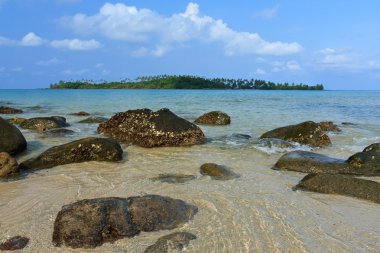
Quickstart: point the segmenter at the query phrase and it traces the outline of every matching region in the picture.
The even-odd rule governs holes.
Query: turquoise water
[[[55,252],[59,250],[51,245],[52,226],[56,214],[63,205],[84,198],[115,196],[125,197],[153,193],[182,199],[198,206],[200,211],[192,222],[174,231],[190,231],[199,237],[183,252],[376,252],[380,247],[380,234],[379,205],[355,199],[338,196],[293,191],[292,187],[305,175],[300,173],[274,171],[270,169],[283,153],[295,149],[312,150],[306,146],[283,147],[279,146],[268,146],[257,139],[261,134],[276,127],[308,121],[333,121],[342,129],[341,133],[329,134],[333,145],[313,151],[344,159],[372,143],[380,142],[380,91],[266,91],[162,90],[0,90],[0,104],[23,109],[24,113],[16,116],[28,118],[38,116],[65,116],[75,134],[67,137],[47,137],[40,133],[22,130],[28,142],[28,151],[16,158],[20,161],[35,156],[52,146],[66,143],[75,139],[96,135],[97,124],[79,124],[80,117],[67,115],[72,112],[85,111],[95,116],[110,117],[117,112],[140,108],[148,108],[155,110],[165,107],[191,122],[207,111],[220,110],[231,115],[232,122],[230,126],[214,127],[200,126],[207,136],[207,143],[202,146],[146,149],[133,146],[123,146],[125,158],[120,164],[93,162],[60,166],[34,173],[22,180],[10,182],[0,182],[0,234],[8,236],[22,234],[32,238],[26,252]],[[154,233],[145,233],[132,239],[120,240],[113,244],[106,244],[93,251],[100,252],[141,252],[159,237],[170,233],[170,230]],[[199,174],[199,166],[207,161],[228,165],[242,176],[238,179],[224,182],[212,180]],[[149,179],[161,173],[179,173],[196,175],[198,179],[178,185],[153,182]],[[252,135],[250,139],[236,137],[235,133]],[[341,125],[348,121],[353,125]]]

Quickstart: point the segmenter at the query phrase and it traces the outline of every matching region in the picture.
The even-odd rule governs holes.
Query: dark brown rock
[[[144,147],[177,146],[185,146],[198,144],[202,144],[206,141],[203,133],[199,127],[177,116],[168,109],[162,109],[156,112],[154,112],[148,109],[142,109],[140,110],[132,110],[114,115],[111,119],[106,122],[101,123],[98,128],[98,133],[114,138],[125,143],[138,145]]]
[[[5,251],[13,251],[17,250],[22,249],[27,246],[27,245],[29,242],[29,238],[24,237],[20,236],[15,236],[0,244],[0,250]]]
[[[341,132],[341,130],[337,125],[330,121],[321,121],[323,122],[319,122],[318,124],[322,130],[322,131],[331,132]]]
[[[22,110],[9,107],[5,106],[0,106],[0,114],[19,114],[23,112]]]
[[[72,248],[93,248],[107,242],[112,242],[122,238],[138,235],[142,231],[154,231],[164,229],[173,229],[189,221],[198,212],[196,207],[188,204],[181,200],[155,195],[145,195],[147,196],[124,198],[113,198],[115,197],[83,200],[64,206],[57,216],[54,225],[53,240],[54,246],[61,246],[65,245]]]
[[[300,182],[294,189],[298,189],[322,193],[329,194],[336,194],[348,196],[362,199],[371,201],[376,203],[380,203],[380,183],[373,181],[361,179],[343,175],[333,174],[310,174],[303,178]]]
[[[184,183],[188,181],[196,179],[196,176],[192,175],[176,174],[161,174],[157,177],[151,178],[152,181],[158,181],[168,183]]]
[[[212,179],[221,180],[228,180],[232,179],[237,178],[240,176],[228,168],[222,165],[220,165],[213,163],[205,163],[207,164],[203,164],[200,168],[200,173],[203,175],[207,175],[211,177]]]
[[[46,131],[43,132],[44,135],[48,137],[61,137],[69,135],[73,135],[75,132],[72,130],[63,128],[60,128],[56,129],[50,129]]]
[[[68,115],[77,116],[88,116],[91,114],[83,111],[79,111],[81,112],[71,113]]]
[[[6,152],[12,155],[15,155],[20,153],[26,149],[27,145],[27,143],[24,137],[18,128],[13,125],[2,118],[0,116],[0,152]]]
[[[182,250],[187,246],[188,246],[191,240],[195,240],[197,237],[194,235],[190,233],[186,232],[176,232],[159,238],[155,244],[148,247],[144,252],[145,253],[166,253],[170,251],[177,250]]]
[[[363,152],[356,153],[347,160],[336,159],[323,155],[305,151],[296,151],[290,152],[282,156],[272,168],[276,170],[284,170],[301,172],[306,173],[318,173],[339,174],[369,176],[380,176],[380,143],[369,145]]]
[[[83,120],[79,121],[79,123],[88,123],[86,124],[101,123],[107,121],[108,119],[103,117],[99,117],[91,116],[93,117],[89,117]]]
[[[118,142],[109,138],[101,138],[89,137],[83,139],[77,140],[66,144],[53,147],[47,150],[37,157],[28,160],[20,164],[22,168],[32,170],[49,168],[60,165],[90,161],[118,161],[122,159],[123,150]]]
[[[219,111],[213,111],[204,114],[195,120],[195,123],[201,124],[214,125],[227,125],[231,123],[231,121],[230,116],[223,112]]]
[[[309,145],[313,147],[321,147],[332,144],[331,143],[330,139],[316,122],[308,121],[296,125],[292,125],[279,128],[273,130],[265,133],[260,137],[261,139],[266,138],[274,138],[286,140],[301,143],[299,144]]]
[[[16,175],[19,173],[18,164],[15,158],[11,157],[8,153],[4,152],[0,152],[0,177],[8,177]]]
[[[63,117],[57,116],[54,116],[50,117],[40,117],[28,119],[20,124],[21,128],[34,130],[41,131],[45,131],[49,129],[60,128],[69,126],[70,125],[66,123],[66,119]]]

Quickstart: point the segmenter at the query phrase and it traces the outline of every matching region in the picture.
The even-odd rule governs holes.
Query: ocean
[[[157,109],[168,108],[179,116],[191,121],[206,112],[217,110],[223,111],[231,116],[231,126],[200,126],[207,138],[207,144],[189,147],[144,148],[122,145],[126,156],[120,163],[90,162],[60,166],[35,172],[20,180],[0,182],[0,234],[4,237],[22,234],[32,239],[24,252],[78,252],[67,248],[55,248],[51,242],[54,222],[56,215],[63,205],[87,198],[108,197],[127,197],[148,194],[157,194],[181,199],[199,207],[199,212],[188,224],[173,231],[142,233],[138,236],[124,239],[89,250],[83,249],[79,252],[141,252],[160,237],[175,231],[188,231],[198,236],[183,252],[369,252],[377,252],[380,248],[380,205],[348,197],[291,190],[305,174],[294,172],[276,171],[271,169],[280,156],[292,150],[312,150],[309,146],[286,147],[279,145],[268,145],[258,139],[262,133],[278,127],[310,120],[317,121],[334,121],[343,131],[339,133],[328,133],[332,141],[332,146],[313,150],[318,153],[344,159],[373,143],[380,142],[380,91],[269,91],[247,90],[47,90],[0,90],[0,104],[22,109],[24,113],[16,116],[27,118],[42,116],[64,116],[75,134],[64,137],[48,137],[42,134],[27,130],[21,130],[28,142],[28,150],[16,158],[19,162],[39,154],[50,147],[90,136],[96,136],[97,124],[78,124],[83,117],[67,115],[74,112],[85,111],[95,116],[110,117],[117,112],[141,108]],[[241,175],[238,179],[223,181],[213,180],[199,173],[199,166],[208,161],[228,166]],[[168,184],[150,179],[164,173],[178,173],[195,175],[197,179],[181,184]],[[379,177],[370,179],[380,182]]]

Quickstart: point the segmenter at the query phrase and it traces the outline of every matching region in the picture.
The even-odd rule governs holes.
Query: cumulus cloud
[[[51,41],[50,45],[54,48],[62,49],[75,50],[92,50],[96,49],[100,47],[100,43],[95,40],[89,40],[69,39],[66,39],[62,40],[55,40]]]
[[[23,37],[20,42],[20,45],[25,46],[38,46],[43,44],[44,42],[44,40],[43,39],[32,32],[30,32]]]
[[[276,5],[274,6],[256,13],[255,16],[256,17],[264,19],[270,19],[274,18],[277,14],[280,8],[280,5]]]
[[[267,72],[263,69],[259,68],[257,68],[254,73],[254,74],[259,75],[265,75],[266,73]]]
[[[83,69],[77,70],[67,69],[62,71],[61,73],[67,75],[81,75],[85,74],[89,72],[89,69],[85,68]]]
[[[65,26],[80,34],[85,34],[98,33],[110,39],[124,41],[134,44],[140,45],[140,50],[134,54],[143,55],[143,48],[152,47],[146,51],[152,55],[161,56],[177,44],[193,41],[199,41],[205,43],[215,43],[221,46],[227,55],[253,54],[258,55],[285,55],[299,53],[302,49],[301,45],[295,42],[290,43],[278,41],[270,42],[263,39],[260,35],[256,33],[236,31],[229,27],[223,20],[200,14],[199,5],[195,3],[189,3],[185,11],[181,13],[176,13],[169,17],[161,15],[149,9],[141,9],[121,3],[114,4],[106,3],[100,8],[99,12],[93,15],[79,14],[69,17],[63,17],[60,22]]]
[[[271,71],[273,72],[277,72],[290,71],[294,72],[302,70],[302,69],[298,62],[294,60],[290,60],[288,61],[284,61],[286,62],[280,61],[276,61],[272,63],[273,68],[272,69]]]

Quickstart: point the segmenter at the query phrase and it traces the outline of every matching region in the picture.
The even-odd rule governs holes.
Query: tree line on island
[[[61,81],[50,85],[50,89],[246,89],[269,90],[322,90],[325,88],[321,83],[314,86],[310,86],[302,83],[298,84],[292,83],[277,83],[256,79],[240,79],[218,78],[206,78],[197,76],[183,75],[158,75],[156,76],[142,76],[135,79],[126,79],[118,81],[113,81],[109,82],[105,81],[81,80],[71,81]]]

